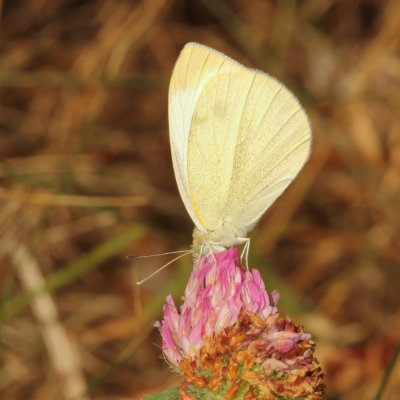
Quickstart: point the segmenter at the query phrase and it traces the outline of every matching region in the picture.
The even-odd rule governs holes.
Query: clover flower
[[[161,332],[163,354],[172,367],[184,377],[179,390],[182,400],[197,399],[303,399],[312,400],[321,399],[323,394],[322,373],[318,361],[314,356],[314,344],[310,336],[288,318],[281,317],[278,313],[276,305],[279,298],[278,292],[274,291],[268,295],[258,269],[252,269],[250,273],[239,266],[238,253],[237,248],[231,248],[226,251],[200,258],[195,264],[187,285],[182,305],[179,312],[169,295],[163,309],[164,315],[163,321],[155,323]]]

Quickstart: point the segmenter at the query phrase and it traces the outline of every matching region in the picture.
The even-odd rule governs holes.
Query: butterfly
[[[187,43],[181,52],[174,67],[169,88],[169,129],[173,168],[182,200],[195,226],[193,234],[193,250],[196,256],[222,251],[231,246],[245,244],[248,253],[249,239],[246,235],[270,206],[282,193],[297,175],[309,157],[311,146],[311,130],[308,118],[300,103],[290,91],[278,81],[266,73],[246,67],[212,48],[196,43]]]

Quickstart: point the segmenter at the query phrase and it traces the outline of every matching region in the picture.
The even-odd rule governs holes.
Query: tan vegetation
[[[313,334],[326,377],[329,399],[372,399],[399,341],[400,323],[400,112],[400,2],[396,0],[185,0],[91,0],[4,0],[1,5],[0,110],[0,258],[1,318],[0,397],[8,400],[87,399],[140,399],[144,394],[168,388],[177,382],[160,357],[159,334],[151,325],[159,318],[166,294],[181,295],[192,264],[189,256],[139,287],[134,283],[167,261],[162,257],[127,263],[124,255],[158,253],[190,247],[192,226],[178,195],[171,164],[167,124],[167,94],[169,78],[178,53],[186,42],[197,41],[225,52],[241,62],[273,74],[294,91],[310,115],[315,138],[312,157],[297,180],[264,217],[252,236],[251,263],[265,272],[267,290],[278,289],[282,295],[280,308]],[[399,366],[389,381],[385,399],[395,399],[400,391]]]

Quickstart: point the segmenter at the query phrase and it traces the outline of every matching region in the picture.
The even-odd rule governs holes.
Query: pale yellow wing
[[[204,230],[204,228],[194,213],[192,202],[189,196],[187,166],[188,139],[193,116],[193,112],[198,99],[204,88],[210,80],[222,73],[242,69],[241,65],[220,53],[200,44],[194,43],[189,43],[183,49],[175,65],[171,79],[169,90],[169,123],[171,150],[174,170],[179,190],[183,201],[194,223],[199,229]]]
[[[264,73],[241,66],[232,71],[222,71],[211,78],[203,85],[197,98],[191,122],[187,153],[188,160],[187,173],[189,188],[189,197],[195,216],[203,227],[210,231],[219,230],[224,226],[232,227],[236,236],[244,236],[296,176],[310,154],[311,136],[310,126],[306,114],[293,94],[276,80]]]

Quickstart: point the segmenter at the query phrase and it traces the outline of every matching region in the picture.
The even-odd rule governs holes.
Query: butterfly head
[[[201,230],[196,227],[193,232],[193,241],[192,248],[194,251],[194,257],[198,258],[204,255],[207,255],[211,253],[216,253],[227,250],[226,248],[237,245],[243,243],[243,240],[233,227],[229,225],[223,225],[218,229],[213,231],[207,230]]]

